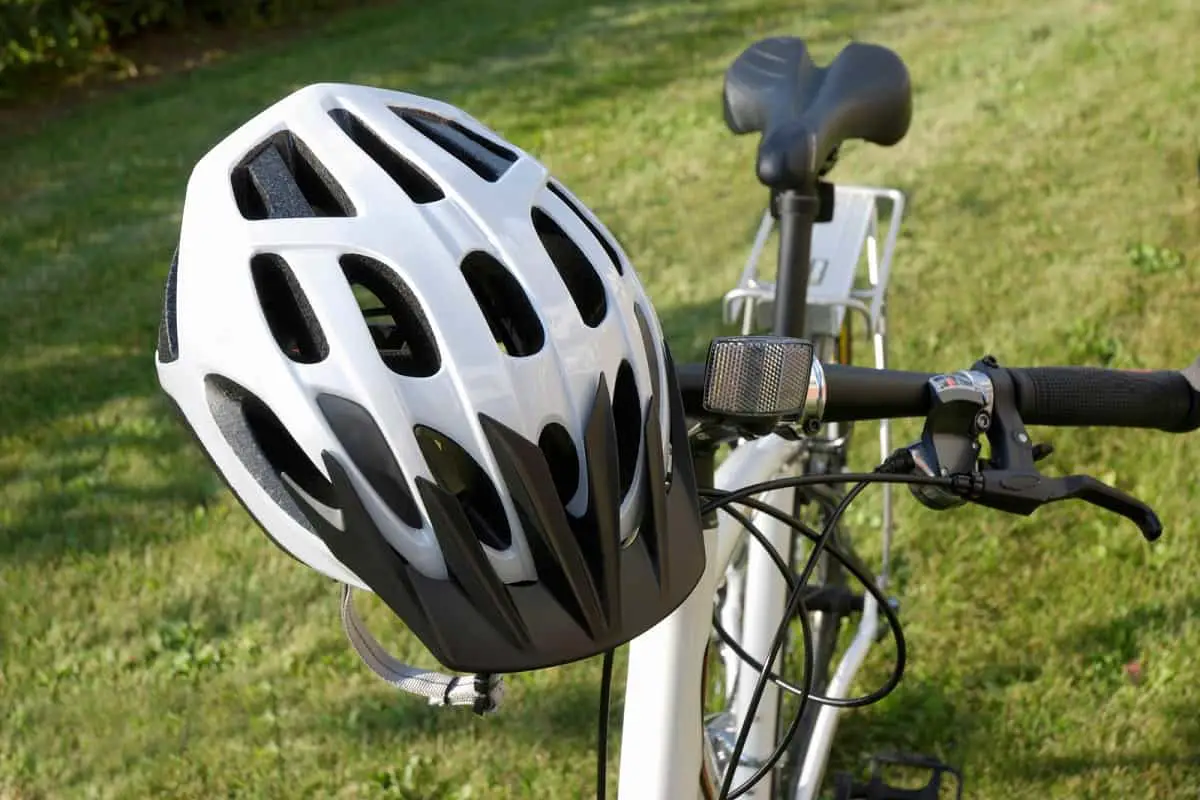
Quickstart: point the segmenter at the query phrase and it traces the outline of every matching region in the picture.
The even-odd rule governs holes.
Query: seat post
[[[810,274],[810,251],[813,226],[818,210],[819,199],[817,192],[789,189],[778,194],[778,210],[780,222],[779,258],[774,307],[774,334],[803,339],[805,332],[808,282]]]

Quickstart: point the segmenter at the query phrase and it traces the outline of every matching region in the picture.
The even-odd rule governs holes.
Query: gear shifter
[[[1049,454],[1049,446],[1033,444],[1016,409],[1014,384],[1009,373],[988,356],[966,372],[935,376],[930,382],[934,401],[920,440],[908,449],[919,472],[952,478],[951,487],[914,487],[913,494],[926,506],[941,510],[968,501],[1010,513],[1028,515],[1043,505],[1067,499],[1079,499],[1132,520],[1149,542],[1162,536],[1162,523],[1150,507],[1124,492],[1085,474],[1051,478],[1039,473],[1034,463]],[[978,435],[987,432],[992,457],[986,462],[975,460],[979,452]]]

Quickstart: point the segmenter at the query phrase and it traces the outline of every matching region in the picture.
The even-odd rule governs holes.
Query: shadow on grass
[[[827,778],[841,771],[859,774],[866,768],[870,757],[878,753],[910,753],[937,756],[951,764],[960,764],[959,745],[984,723],[977,712],[964,709],[955,704],[948,692],[934,681],[911,679],[904,680],[894,693],[868,712],[850,710],[842,715],[839,722],[838,737]]]
[[[1116,617],[1081,626],[1061,642],[1061,649],[1077,655],[1092,665],[1103,668],[1111,667],[1112,676],[1120,681],[1125,679],[1122,667],[1139,657],[1140,639],[1145,634],[1170,634],[1176,632],[1188,621],[1195,618],[1200,608],[1200,595],[1192,593],[1184,595],[1169,603],[1159,602],[1140,605]]]
[[[73,116],[87,115],[94,137],[79,137],[69,120],[28,137],[7,141],[19,161],[37,181],[30,196],[9,198],[0,208],[9,217],[3,240],[53,243],[21,251],[30,262],[0,268],[0,280],[17,279],[17,298],[0,321],[0,334],[18,335],[35,361],[43,348],[84,343],[101,351],[144,345],[145,355],[60,360],[44,367],[20,368],[0,377],[9,392],[0,422],[0,435],[16,438],[37,455],[22,472],[26,480],[93,483],[85,489],[49,493],[20,510],[0,538],[0,555],[22,552],[51,556],[73,547],[98,552],[120,541],[129,545],[152,539],[126,507],[204,502],[216,488],[184,435],[176,431],[131,436],[96,432],[85,437],[58,436],[50,428],[65,419],[86,417],[116,398],[144,398],[157,394],[151,352],[173,231],[164,226],[121,232],[122,224],[178,204],[189,165],[222,134],[298,84],[323,80],[362,80],[397,85],[454,101],[471,96],[473,112],[485,119],[507,118],[538,134],[584,105],[602,98],[633,102],[669,82],[698,71],[712,80],[713,115],[719,114],[720,70],[704,64],[705,59],[749,43],[769,15],[755,5],[717,11],[704,5],[673,2],[619,2],[601,7],[563,0],[545,0],[498,7],[453,2],[368,10],[336,18],[328,29],[125,92],[108,102],[80,107]],[[719,304],[664,309],[663,322],[680,360],[703,359],[705,343],[719,325]],[[123,447],[161,461],[162,480],[143,488],[111,480],[103,460]],[[845,38],[852,31],[850,11],[834,11],[845,25],[821,25],[823,38]],[[65,216],[78,221],[65,229],[57,221]],[[473,24],[444,24],[470,17]]]
[[[413,736],[434,738],[444,734],[461,733],[466,729],[474,729],[479,736],[521,742],[548,755],[577,753],[580,747],[594,747],[598,717],[599,685],[598,674],[581,665],[567,666],[568,679],[544,681],[539,673],[506,676],[509,690],[501,713],[481,719],[466,709],[448,709],[431,707],[406,695],[373,691],[357,696],[340,708],[328,710],[323,716],[324,726],[373,748],[400,745]],[[619,677],[614,679],[614,695],[609,725],[620,727]],[[517,686],[528,689],[517,693],[512,690]]]
[[[1167,768],[1173,771],[1184,770],[1194,778],[1200,775],[1200,756],[1182,756],[1175,754],[1144,753],[1135,751],[1125,755],[1116,756],[1103,753],[1062,756],[1047,756],[1029,760],[1011,759],[1006,761],[1006,773],[1029,783],[1046,782],[1103,771],[1145,771],[1152,768]],[[1186,713],[1195,714],[1193,709]]]
[[[861,771],[873,753],[898,751],[935,755],[954,765],[978,761],[1010,725],[1001,704],[989,701],[1015,685],[1036,681],[1042,676],[1043,666],[1035,656],[1016,654],[1010,660],[991,663],[960,677],[951,689],[943,689],[935,681],[906,679],[893,695],[869,710],[842,715],[831,775],[835,771]],[[1175,746],[1170,750],[1145,750],[1132,740],[1127,752],[1117,755],[1102,751],[1057,755],[1035,755],[1018,752],[1007,746],[1002,754],[1005,774],[1028,785],[1045,784],[1094,772],[1163,769],[1172,776],[1169,780],[1191,780],[1200,774],[1200,716],[1194,704],[1178,701],[1163,717],[1172,721]],[[1123,666],[1139,656],[1138,636],[1147,631],[1170,637],[1195,615],[1200,599],[1190,595],[1169,603],[1145,604],[1115,618],[1079,627],[1059,640],[1054,649],[1075,654],[1093,670],[1092,680],[1112,681],[1114,690],[1127,679]],[[965,708],[957,696],[982,699]],[[967,788],[971,786],[971,774],[965,775]]]
[[[47,430],[36,433],[26,447],[38,455],[10,468],[7,480],[27,484],[6,508],[9,522],[0,529],[0,559],[51,561],[72,554],[103,554],[115,549],[136,549],[179,533],[179,515],[200,513],[217,496],[222,484],[174,418],[167,403],[155,395],[148,418],[137,410],[126,413],[120,405],[100,419],[85,419],[64,432]],[[111,399],[102,380],[79,384],[89,390],[65,400],[76,407],[59,413],[68,416],[81,415]],[[144,358],[128,358],[117,369],[149,367]],[[99,373],[110,362],[93,367]],[[125,398],[139,404],[144,397]]]
[[[1111,683],[1113,689],[1129,680],[1125,667],[1143,656],[1141,638],[1148,634],[1180,642],[1179,631],[1195,616],[1200,605],[1200,595],[1186,594],[1169,603],[1158,602],[1140,605],[1124,614],[1103,621],[1080,626],[1060,641],[1058,647],[1079,657],[1094,680]],[[1174,772],[1185,771],[1194,778],[1200,777],[1200,716],[1194,703],[1180,700],[1169,704],[1162,717],[1171,721],[1173,738],[1177,746],[1172,752],[1149,752],[1139,749],[1137,741],[1130,742],[1129,752],[1118,755],[1106,752],[1090,752],[1012,759],[1010,770],[1013,774],[1030,781],[1051,780],[1105,770],[1146,770],[1153,767],[1166,768]]]

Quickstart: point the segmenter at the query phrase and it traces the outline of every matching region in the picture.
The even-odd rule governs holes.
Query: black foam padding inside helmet
[[[498,181],[517,159],[517,155],[502,144],[473,131],[458,123],[423,110],[391,107],[392,111],[404,121],[466,165],[480,177],[490,182]]]
[[[356,215],[353,204],[340,184],[300,138],[287,130],[278,132],[249,154],[233,170],[231,176],[234,198],[244,218],[254,220],[318,217],[348,217]]]
[[[177,310],[177,293],[179,252],[177,247],[171,260],[164,288],[163,309],[158,333],[157,352],[158,360],[163,363],[171,363],[179,358]]]

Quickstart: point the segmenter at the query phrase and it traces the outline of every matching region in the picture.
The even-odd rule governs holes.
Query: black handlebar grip
[[[826,390],[826,398],[822,418],[826,421],[837,422],[923,416],[930,410],[931,392],[928,381],[933,376],[929,373],[888,370],[826,363],[823,367]]]
[[[1148,428],[1178,433],[1200,428],[1200,392],[1183,372],[1171,370],[1141,372],[1083,367],[1008,368],[1015,386],[1017,410],[1026,424],[1057,426],[1102,426]]]

